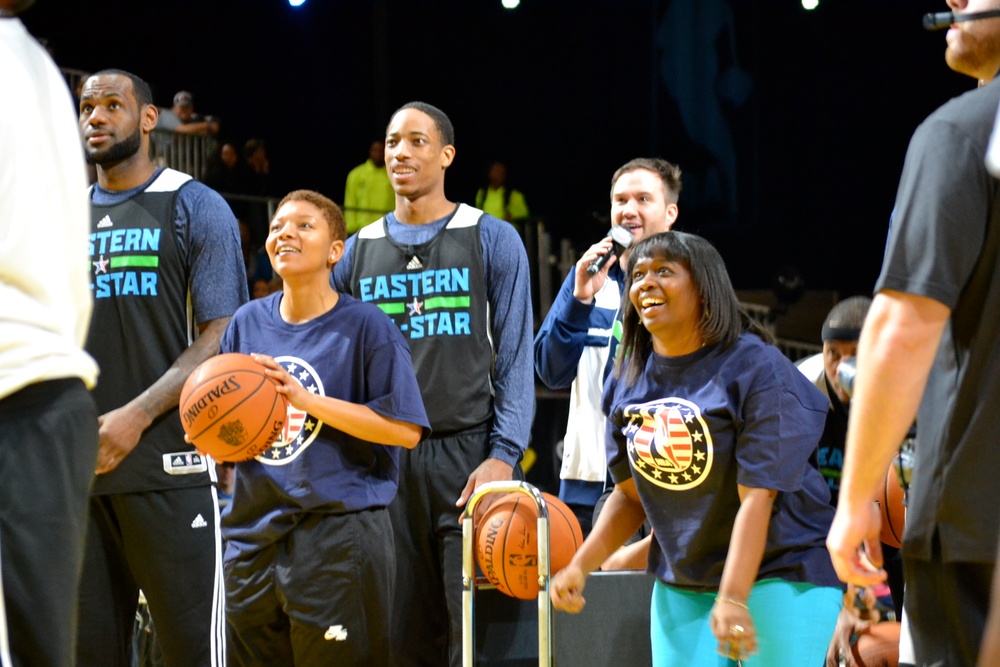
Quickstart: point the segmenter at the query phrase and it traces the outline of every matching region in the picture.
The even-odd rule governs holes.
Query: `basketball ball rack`
[[[538,616],[539,666],[546,667],[551,666],[551,603],[549,598],[550,562],[548,510],[546,502],[537,488],[531,484],[523,481],[498,481],[484,484],[474,492],[467,503],[462,519],[463,533],[463,591],[462,595],[463,609],[463,667],[475,667],[475,638],[474,593],[477,588],[496,588],[484,577],[476,578],[475,533],[473,522],[476,506],[486,494],[500,492],[506,493],[515,492],[525,494],[533,500],[537,508],[538,579],[539,591],[537,600]]]

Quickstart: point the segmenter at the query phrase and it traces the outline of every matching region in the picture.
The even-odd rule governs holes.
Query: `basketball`
[[[532,498],[522,493],[509,493],[493,503],[487,510],[478,524],[476,534],[477,558],[480,568],[490,583],[496,586],[499,591],[509,596],[527,600],[537,598],[539,590],[537,526],[538,510]],[[547,505],[550,540],[550,574],[554,574],[567,565],[583,541],[582,530],[576,517],[565,503],[549,493],[541,493]]]
[[[858,667],[898,667],[899,651],[900,622],[882,622],[871,626],[860,633],[857,639],[851,646],[851,652]]]
[[[904,492],[898,481],[894,467],[890,465],[877,501],[880,508],[881,522],[880,541],[892,547],[900,548],[902,539],[905,520]]]
[[[197,367],[188,378],[181,391],[179,409],[182,425],[190,441],[200,451],[209,455],[217,461],[238,462],[250,459],[268,449],[282,432],[288,407],[287,398],[277,392],[277,384],[266,376],[264,367],[245,354],[226,353],[210,358]]]

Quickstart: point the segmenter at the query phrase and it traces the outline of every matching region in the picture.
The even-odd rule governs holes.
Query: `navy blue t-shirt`
[[[642,377],[630,388],[612,374],[607,380],[602,404],[608,417],[608,452],[613,480],[633,479],[654,534],[648,570],[666,584],[697,591],[718,590],[736,515],[740,505],[737,485],[777,490],[765,551],[756,580],[774,578],[825,586],[840,586],[824,543],[833,516],[828,487],[816,466],[817,445],[825,423],[828,400],[777,349],[746,332],[727,350],[713,344],[687,356],[669,357],[652,354]]]
[[[252,460],[237,464],[234,498],[223,516],[222,532],[227,541],[226,559],[242,556],[277,541],[295,526],[297,514],[308,511],[339,514],[388,505],[397,493],[399,447],[381,445],[356,438],[290,405],[282,435],[272,447]],[[269,354],[306,388],[317,394],[367,406],[380,415],[424,427],[425,438],[430,429],[404,338],[379,309],[342,293],[334,309],[304,324],[291,324],[280,318],[279,307],[283,292],[252,301],[238,310],[223,335],[219,351]]]

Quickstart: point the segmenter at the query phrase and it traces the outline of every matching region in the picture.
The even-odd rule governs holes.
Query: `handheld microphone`
[[[612,239],[613,243],[613,247],[589,264],[587,269],[587,273],[592,276],[597,274],[607,263],[613,256],[629,248],[633,240],[632,234],[624,226],[616,225],[611,228],[608,237]]]
[[[989,11],[962,13],[945,12],[935,13],[928,13],[923,16],[923,27],[929,31],[938,30],[949,26],[955,23],[989,18],[1000,17],[1000,10],[989,10]]]

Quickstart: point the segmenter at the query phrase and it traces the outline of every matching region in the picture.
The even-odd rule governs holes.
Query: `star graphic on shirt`
[[[419,300],[414,296],[413,302],[407,305],[409,312],[409,316],[416,315],[421,315],[424,302]]]
[[[92,261],[95,271],[95,275],[101,273],[107,273],[107,268],[109,260],[104,258],[101,254],[99,260],[96,261]]]

